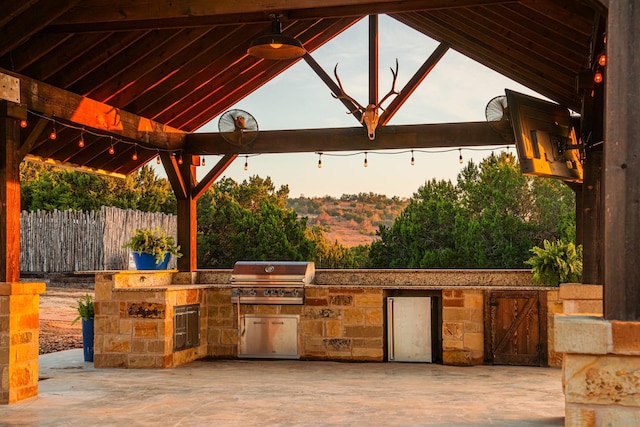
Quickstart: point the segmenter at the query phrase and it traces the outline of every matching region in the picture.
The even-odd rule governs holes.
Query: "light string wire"
[[[411,149],[389,152],[391,151],[374,151],[366,150],[353,152],[343,153],[316,151],[315,154],[320,156],[345,157],[373,154],[378,155],[400,155],[410,153],[438,154],[464,150],[475,152],[490,151],[506,149],[508,152],[511,148],[515,149],[515,145],[508,145],[504,146],[490,146],[493,148],[471,147],[460,147],[437,149]],[[184,150],[180,149],[169,149],[147,146],[141,143],[127,140],[115,137],[111,134],[103,134],[83,126],[77,126],[57,121],[52,117],[46,116],[29,109],[28,112],[35,116],[52,122],[53,124],[80,131],[80,139],[84,134],[88,134],[102,138],[109,138],[112,146],[116,143],[121,143],[133,146],[135,151],[139,147],[144,150],[158,152],[169,152],[181,156]],[[259,156],[263,153],[253,153],[249,154],[237,154],[246,158]]]

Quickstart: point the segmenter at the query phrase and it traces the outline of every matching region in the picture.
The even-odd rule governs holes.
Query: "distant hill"
[[[370,193],[361,193],[356,195],[342,195],[339,199],[328,196],[308,198],[304,197],[288,199],[288,207],[293,209],[302,217],[307,217],[309,226],[317,225],[322,227],[328,242],[332,243],[336,241],[346,247],[351,247],[363,244],[369,244],[376,239],[376,232],[381,224],[389,226],[408,204],[409,200],[396,197],[388,198],[387,196]]]

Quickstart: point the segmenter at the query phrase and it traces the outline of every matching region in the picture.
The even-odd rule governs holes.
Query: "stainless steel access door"
[[[246,314],[241,319],[241,325],[238,352],[238,357],[253,358],[268,358],[299,359],[298,342],[298,333],[299,315],[262,315]]]
[[[388,297],[387,302],[387,320],[388,354],[388,361],[415,362],[432,362],[431,315],[431,297]]]

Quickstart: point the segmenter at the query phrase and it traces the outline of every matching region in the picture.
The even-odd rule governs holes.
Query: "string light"
[[[411,150],[411,162],[410,162],[412,166],[415,165],[415,160],[413,150]]]
[[[161,158],[159,154],[159,152],[156,159],[156,162],[159,166],[161,163]]]
[[[462,164],[463,162],[463,158],[461,150],[461,148],[459,148],[459,164]]]
[[[245,156],[245,160],[244,169],[246,172],[248,169],[248,156]]]
[[[364,156],[365,154],[364,163],[364,167],[368,167],[367,153],[365,151]]]
[[[85,146],[84,137],[83,139],[84,129],[82,129],[80,135],[80,137],[78,143],[78,147],[83,148]]]
[[[594,82],[597,83],[602,83],[603,79],[603,76],[601,72],[599,71],[594,74]]]
[[[606,66],[607,58],[605,54],[601,54],[598,59],[598,64],[603,67]]]
[[[183,160],[181,152],[180,152],[177,159],[177,163],[180,165],[184,164],[183,163]]]
[[[318,153],[319,155],[318,164],[317,166],[318,168],[322,168],[322,161],[321,159],[322,153]]]
[[[52,128],[52,129],[49,135],[49,139],[54,140],[57,138],[57,134],[55,125],[55,121],[53,121]]]
[[[26,119],[22,119],[21,121],[20,119],[20,127],[22,128],[26,128],[28,125],[28,123]]]
[[[137,146],[134,146],[134,151],[132,155],[132,159],[133,161],[137,161],[138,159],[137,150]]]
[[[201,160],[201,164],[202,166],[206,166],[206,161],[204,155]]]
[[[115,151],[113,143],[113,139],[111,136],[111,144],[109,148],[108,153],[111,155],[115,154]]]

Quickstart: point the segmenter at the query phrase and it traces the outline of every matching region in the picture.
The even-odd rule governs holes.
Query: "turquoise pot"
[[[167,270],[168,264],[170,257],[170,253],[166,253],[163,261],[157,264],[156,263],[156,259],[154,255],[149,253],[142,252],[142,253],[137,252],[133,252],[134,261],[137,269],[140,270]]]

